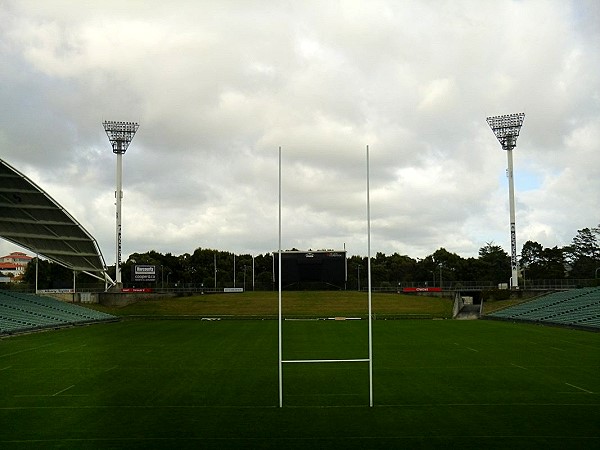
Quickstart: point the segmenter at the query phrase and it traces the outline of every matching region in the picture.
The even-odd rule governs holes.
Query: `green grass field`
[[[279,408],[277,338],[277,320],[150,320],[140,319],[26,335],[0,340],[0,448],[113,448],[117,449],[186,448],[436,448],[590,449],[600,447],[600,333],[491,321],[413,320],[377,320],[373,322],[373,390],[375,407],[369,408],[368,363],[284,364],[283,379],[284,408]],[[284,321],[284,359],[367,358],[368,321]]]
[[[94,306],[95,309],[122,316],[229,316],[276,317],[278,313],[278,292],[257,291],[240,294],[199,295],[166,299],[146,300],[119,308]],[[367,317],[368,305],[367,293],[351,291],[326,291],[322,292],[306,291],[287,291],[282,293],[283,315],[288,316],[318,316],[338,315]],[[373,312],[380,316],[388,315],[409,318],[413,316],[435,318],[450,318],[452,313],[452,299],[436,297],[374,293],[372,297]]]

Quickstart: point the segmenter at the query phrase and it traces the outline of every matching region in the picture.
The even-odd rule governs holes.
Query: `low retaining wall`
[[[456,292],[455,295],[453,306],[453,310],[452,317],[453,319],[457,317],[464,305],[464,303],[460,292]]]
[[[143,300],[152,300],[164,298],[171,298],[177,295],[174,293],[132,293],[110,292],[98,293],[98,303],[99,303],[105,306],[125,306]]]

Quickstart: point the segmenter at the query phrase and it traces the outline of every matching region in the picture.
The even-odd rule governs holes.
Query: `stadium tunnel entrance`
[[[482,302],[483,296],[481,290],[461,290],[456,292],[463,298],[464,303],[467,304],[480,305]]]

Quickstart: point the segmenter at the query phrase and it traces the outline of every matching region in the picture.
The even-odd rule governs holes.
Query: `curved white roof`
[[[85,272],[110,280],[106,272],[106,265],[96,241],[67,211],[38,186],[24,175],[0,158],[0,237],[47,258],[73,270]]]

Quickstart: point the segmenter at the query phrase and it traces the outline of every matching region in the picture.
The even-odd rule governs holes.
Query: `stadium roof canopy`
[[[67,211],[38,186],[24,175],[0,158],[0,237],[49,259],[75,271],[81,271],[105,280],[112,281],[108,276],[105,263],[96,241]]]

